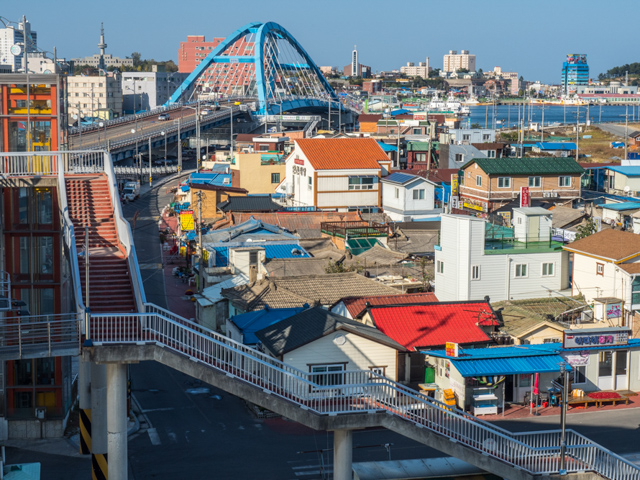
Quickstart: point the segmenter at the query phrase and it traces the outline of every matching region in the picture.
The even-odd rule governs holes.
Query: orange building
[[[23,74],[0,74],[0,110],[1,120],[0,151],[7,152],[42,151],[58,151],[65,142],[61,128],[64,111],[64,78],[58,75],[44,74],[29,74],[29,83],[27,87],[27,76]],[[31,102],[26,102],[29,97]]]

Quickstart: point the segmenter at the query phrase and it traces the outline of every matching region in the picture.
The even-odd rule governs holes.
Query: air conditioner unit
[[[549,197],[549,192],[543,192],[543,197]]]
[[[8,311],[12,309],[11,306],[11,299],[7,298],[0,298],[0,311]]]

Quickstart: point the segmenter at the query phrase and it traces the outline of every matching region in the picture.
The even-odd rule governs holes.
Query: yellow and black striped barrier
[[[108,471],[107,454],[92,454],[92,480],[108,480]]]
[[[91,409],[80,409],[79,421],[80,425],[80,454],[91,454]]]

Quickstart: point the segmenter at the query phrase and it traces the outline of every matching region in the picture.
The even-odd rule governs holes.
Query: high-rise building
[[[410,77],[420,77],[427,80],[429,73],[430,69],[429,64],[429,57],[427,57],[425,62],[419,62],[417,66],[412,62],[408,62],[406,66],[401,67],[400,72]]]
[[[111,119],[122,115],[123,101],[122,78],[119,74],[110,72],[105,76],[69,76],[67,80],[69,123],[75,123],[74,116],[82,118],[92,118]]]
[[[358,52],[356,47],[354,44],[354,50],[352,51],[351,64],[351,76],[356,76],[358,75],[360,71],[359,66],[359,61]]]
[[[561,84],[564,95],[575,94],[578,85],[589,85],[589,68],[587,62],[587,54],[568,54],[564,63],[563,61]]]
[[[442,71],[450,73],[456,72],[461,69],[465,69],[471,72],[476,71],[476,56],[469,54],[469,50],[461,50],[460,54],[453,50],[450,50],[448,54],[444,55],[443,60],[443,67]]]
[[[37,52],[37,33],[31,30],[31,25],[23,16],[23,21],[17,24],[17,27],[10,25],[0,29],[0,65],[10,65],[13,72],[24,71],[25,67],[24,62],[24,52],[26,47],[28,54]]]
[[[254,66],[252,63],[225,63],[212,65],[198,78],[198,84],[202,92],[243,95],[247,90],[253,81]],[[187,42],[180,42],[178,57],[179,72],[190,74],[225,38],[219,37],[209,42],[205,41],[205,35],[187,35]],[[254,43],[246,41],[246,37],[242,37],[226,50],[228,54],[238,56],[253,55]]]

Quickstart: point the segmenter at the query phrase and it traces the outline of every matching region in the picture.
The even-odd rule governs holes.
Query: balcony
[[[520,253],[543,253],[563,250],[562,249],[564,243],[552,240],[551,232],[547,238],[543,238],[536,236],[515,239],[513,229],[502,226],[494,225],[487,223],[485,230],[485,236],[484,251],[485,255],[507,254]]]
[[[321,231],[325,234],[336,237],[346,238],[348,236],[349,238],[362,237],[387,237],[389,233],[389,227],[386,225],[373,222],[372,224],[362,221],[348,221],[344,222],[321,222]]]

